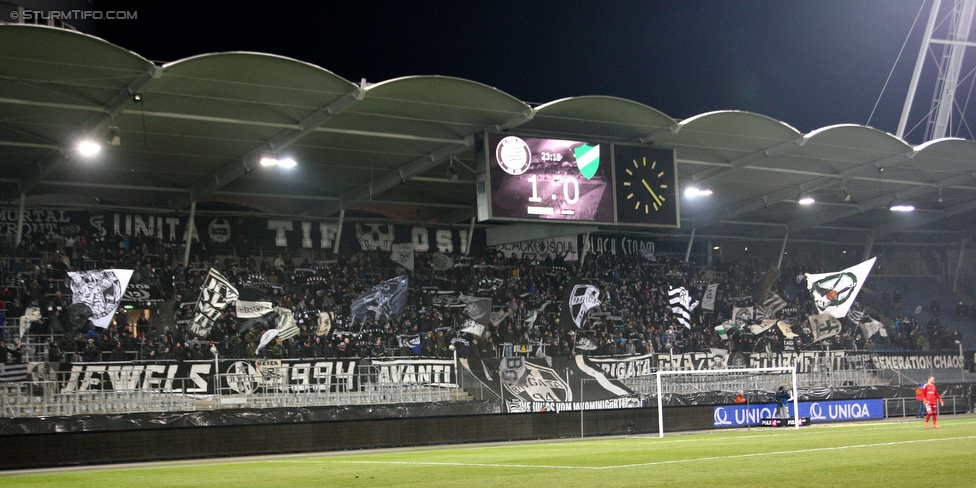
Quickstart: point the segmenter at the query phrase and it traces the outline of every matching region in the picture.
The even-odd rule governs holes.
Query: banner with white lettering
[[[564,256],[565,261],[579,261],[579,256],[578,237],[574,235],[568,236],[556,237],[501,245],[493,247],[498,252],[503,253],[506,257],[513,256],[519,259],[526,257],[533,259],[543,260],[548,257]]]
[[[564,411],[586,409],[639,408],[642,403],[637,395],[618,380],[608,378],[601,368],[581,355],[571,358],[551,358],[551,363],[547,359],[518,357],[478,360],[461,359],[461,364],[486,386],[505,399],[505,410],[510,412]],[[571,383],[566,378],[574,378]]]
[[[357,391],[362,383],[440,386],[452,386],[457,384],[457,374],[453,360],[429,359],[410,359],[384,361],[353,359],[309,359],[257,360],[222,360],[218,362],[219,384],[214,386],[214,361],[152,362],[134,364],[126,363],[63,363],[59,365],[59,378],[62,392],[125,390],[164,393],[219,394],[269,394],[295,392]]]

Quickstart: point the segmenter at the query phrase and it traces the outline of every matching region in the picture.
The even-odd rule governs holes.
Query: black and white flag
[[[315,332],[316,336],[328,336],[332,328],[335,316],[334,312],[330,311],[320,311],[317,323],[317,328]]]
[[[869,339],[875,334],[881,332],[884,328],[882,323],[872,319],[865,322],[860,323],[862,334],[865,339]]]
[[[719,286],[716,282],[707,286],[704,293],[701,304],[703,310],[714,311],[715,307],[716,300],[718,287]]]
[[[550,301],[544,301],[538,308],[531,311],[528,315],[524,321],[525,321],[527,328],[531,329],[535,323],[538,319],[539,315],[543,313],[546,307],[549,305]]]
[[[813,297],[817,310],[821,313],[826,313],[836,318],[841,318],[847,315],[875,262],[876,258],[872,258],[857,265],[838,272],[818,274],[806,274],[807,286]]]
[[[132,270],[114,269],[96,270],[81,272],[68,272],[72,294],[72,303],[85,303],[91,310],[92,314],[90,318],[93,324],[97,327],[105,329],[110,325],[119,306],[133,272]]]
[[[238,327],[238,332],[243,332],[249,329],[258,323],[272,320],[274,316],[274,308],[272,303],[265,295],[262,291],[251,288],[245,288],[240,291],[239,299],[236,303],[236,312]]]
[[[642,257],[649,262],[653,263],[657,263],[658,261],[655,255],[654,250],[650,249],[648,249],[641,252]]]
[[[579,329],[588,317],[591,309],[601,304],[600,295],[600,291],[597,287],[592,285],[574,282],[567,286],[562,303],[562,320],[565,320],[561,327],[568,328],[574,326]]]
[[[669,289],[669,304],[679,323],[680,323],[690,330],[691,326],[691,312],[698,306],[698,302],[692,299],[687,289],[683,287]]]
[[[464,322],[464,327],[460,329],[460,332],[465,333],[471,334],[477,336],[483,336],[485,330],[485,326],[480,323],[470,319],[469,319]]]
[[[195,314],[187,328],[192,332],[202,337],[208,335],[214,323],[228,306],[235,304],[239,296],[238,290],[222,275],[216,270],[211,268],[202,285],[195,309]]]
[[[374,286],[370,290],[358,296],[351,305],[351,311],[355,321],[371,317],[382,323],[392,319],[397,320],[401,317],[407,301],[408,289],[408,276],[399,276]]]
[[[415,260],[414,247],[412,242],[397,244],[393,244],[391,258],[392,261],[401,265],[408,270],[413,271],[415,266]]]
[[[465,313],[469,318],[486,326],[490,323],[490,314],[492,307],[492,299],[465,295],[461,295],[459,300],[465,304]]]
[[[198,300],[196,304],[195,314],[192,320],[188,325],[188,330],[192,333],[201,337],[206,337],[224,309],[238,300],[239,294],[235,287],[215,269],[211,268],[202,286]]]
[[[419,334],[412,334],[410,335],[397,335],[399,347],[410,349],[412,354],[419,355],[422,351],[422,342]]]
[[[585,351],[589,351],[596,350],[598,346],[595,341],[590,338],[586,336],[578,336],[576,342],[576,349]]]
[[[492,311],[489,316],[490,323],[495,327],[498,327],[505,319],[511,315],[511,312],[507,311]]]
[[[761,320],[763,318],[770,319],[775,318],[776,313],[787,307],[786,301],[776,294],[771,292],[769,292],[760,309],[757,308],[757,316],[756,318]],[[762,311],[761,318],[760,316],[760,310]]]
[[[292,311],[286,308],[278,307],[274,309],[277,316],[276,321],[275,321],[278,332],[277,337],[282,340],[286,340],[290,338],[298,335],[300,331],[296,324]]]
[[[864,319],[865,315],[865,311],[861,308],[856,306],[852,306],[847,314],[847,318],[856,324],[860,324],[863,319]]]
[[[444,254],[440,253],[435,253],[432,258],[431,266],[434,271],[442,272],[452,268],[454,264],[453,258]]]
[[[813,338],[813,342],[817,342],[838,335],[841,330],[841,324],[838,320],[828,313],[808,316]]]

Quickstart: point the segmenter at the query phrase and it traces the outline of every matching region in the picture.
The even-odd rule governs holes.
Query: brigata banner
[[[768,353],[735,353],[726,360],[709,352],[701,352],[678,354],[657,353],[638,356],[625,356],[587,357],[610,378],[621,379],[651,374],[658,369],[691,371],[770,367],[796,367],[798,373],[821,371],[827,366],[833,371],[863,371],[869,369],[907,370],[937,368],[964,368],[965,358],[957,354],[933,352],[911,353],[874,353],[842,351],[819,351]]]
[[[266,394],[284,392],[320,392],[355,391],[365,384],[421,384],[429,386],[449,386],[458,384],[453,360],[423,359],[373,361],[357,359],[279,360],[218,360],[219,381],[218,388],[214,388],[214,361],[157,362],[133,364],[127,363],[62,363],[59,368],[59,381],[62,392],[127,390],[149,391],[163,393],[213,394]]]
[[[474,360],[461,359],[461,365],[469,371],[482,383],[504,399],[506,411],[515,413],[549,411],[559,411],[626,408],[637,408],[641,406],[640,397],[620,382],[609,378],[598,367],[583,356],[577,356],[572,358],[531,358],[515,357],[496,359]]]
[[[856,400],[820,401],[805,401],[799,402],[800,417],[809,417],[813,423],[884,418],[884,402],[880,399],[860,399]],[[762,419],[779,418],[775,402],[749,405],[729,405],[715,406],[713,410],[713,426],[718,427],[730,427],[757,426],[762,423]],[[790,417],[794,416],[793,404],[790,402]]]

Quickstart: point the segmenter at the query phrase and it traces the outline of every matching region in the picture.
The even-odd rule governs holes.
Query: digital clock
[[[592,144],[581,141],[524,137],[489,134],[488,141],[491,218],[515,220],[542,220],[549,219],[613,223],[613,203],[609,144]]]

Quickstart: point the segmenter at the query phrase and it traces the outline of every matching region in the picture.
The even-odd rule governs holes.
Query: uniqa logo
[[[724,407],[717,407],[714,412],[714,425],[731,425],[728,414]]]

